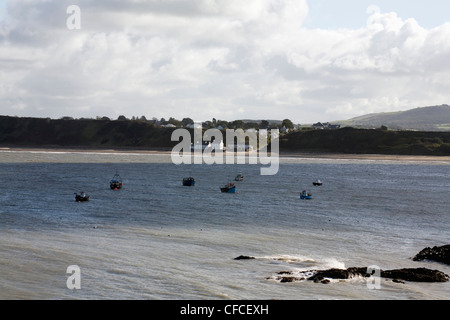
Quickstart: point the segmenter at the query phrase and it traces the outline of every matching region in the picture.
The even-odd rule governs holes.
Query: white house
[[[214,141],[212,142],[211,146],[212,150],[222,150],[223,152],[224,148],[224,145],[223,140],[220,140],[220,142]]]

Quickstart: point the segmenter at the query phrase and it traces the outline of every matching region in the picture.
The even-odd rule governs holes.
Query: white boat
[[[300,199],[304,200],[308,200],[312,199],[312,194],[308,192],[305,189],[300,195]]]

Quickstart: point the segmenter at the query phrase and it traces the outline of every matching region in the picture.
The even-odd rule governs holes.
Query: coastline
[[[313,159],[354,160],[363,160],[396,161],[407,161],[430,162],[448,162],[450,165],[450,156],[440,156],[418,155],[401,155],[379,154],[359,154],[327,153],[308,153],[284,152],[280,154],[280,158],[302,158]]]
[[[365,160],[376,161],[425,162],[448,163],[450,166],[450,156],[411,155],[372,154],[356,154],[334,153],[287,152],[286,152],[279,152],[279,158],[282,159],[335,160]],[[40,148],[20,147],[0,147],[0,153],[5,152],[21,152],[57,154],[57,153],[100,154],[110,155],[115,154],[121,154],[125,155],[129,154],[144,155],[152,155],[171,156],[171,150],[149,149],[106,149],[74,148],[44,147]],[[268,153],[269,157],[274,156]]]

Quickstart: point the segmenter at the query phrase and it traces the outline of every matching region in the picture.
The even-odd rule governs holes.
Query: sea
[[[282,157],[277,175],[261,175],[261,164],[174,164],[168,154],[131,152],[16,150],[0,150],[0,299],[5,300],[257,300],[446,300],[450,298],[450,283],[393,282],[382,278],[375,287],[373,278],[358,277],[346,280],[333,280],[327,284],[306,280],[284,283],[277,280],[281,271],[296,275],[324,269],[374,266],[382,270],[402,268],[428,268],[450,274],[450,266],[436,262],[411,260],[423,248],[450,244],[450,161],[431,161],[296,157]],[[221,193],[219,188],[232,180],[240,172],[245,180],[236,183],[237,193]],[[110,190],[109,181],[117,172],[123,179],[123,189]],[[90,195],[89,202],[76,202],[74,194],[83,191]],[[192,187],[182,186],[182,178],[193,176],[197,183]],[[301,200],[299,196],[304,189],[312,194],[312,200]],[[312,186],[317,178],[323,182],[323,186]],[[240,256],[248,256],[254,259],[235,260]]]

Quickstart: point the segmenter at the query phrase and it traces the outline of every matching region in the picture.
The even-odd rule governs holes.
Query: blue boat
[[[183,181],[183,186],[194,186],[195,184],[195,179],[192,177],[187,177],[189,178],[184,178]]]
[[[300,199],[304,200],[308,200],[312,199],[312,194],[308,193],[305,189],[300,195]]]
[[[110,181],[110,189],[115,190],[121,189],[123,185],[122,182],[122,180],[119,174],[117,172]]]
[[[226,193],[235,193],[236,191],[236,187],[234,183],[229,183],[223,187],[219,188],[221,189],[221,192]]]

